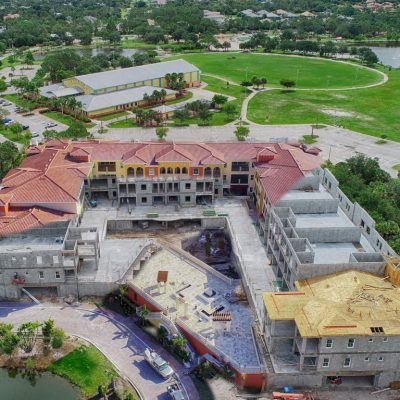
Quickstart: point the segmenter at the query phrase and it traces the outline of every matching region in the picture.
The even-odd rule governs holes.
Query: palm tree
[[[171,78],[171,74],[169,73],[167,73],[164,78],[165,78],[166,82],[166,86],[169,87],[170,87]]]
[[[263,87],[264,89],[266,84],[267,84],[267,80],[264,76],[260,81]]]
[[[146,103],[147,105],[150,101],[150,97],[146,92],[143,97],[143,101],[147,102]]]
[[[77,119],[77,115],[79,111],[80,112],[83,106],[83,103],[79,101],[75,101],[75,110],[74,108],[75,114],[75,119]]]
[[[165,102],[165,98],[166,100],[167,93],[165,89],[161,89],[160,94],[160,98],[163,105]]]
[[[144,326],[147,316],[149,313],[149,312],[146,305],[144,305],[141,309],[140,307],[139,313],[138,315],[143,326]]]

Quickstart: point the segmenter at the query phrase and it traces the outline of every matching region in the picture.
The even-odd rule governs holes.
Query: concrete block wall
[[[295,214],[309,214],[332,213],[336,213],[337,211],[339,202],[338,199],[303,199],[305,200],[296,199],[296,201],[283,199],[279,201],[277,206],[282,207],[290,207]]]
[[[360,227],[364,235],[374,249],[375,251],[383,253],[387,255],[397,255],[394,251],[376,230],[375,227],[375,222],[371,216],[357,203],[351,202],[345,194],[339,189],[339,183],[332,173],[328,169],[316,168],[315,173],[319,178],[321,183],[331,195],[339,200],[339,205],[343,211],[354,224]]]
[[[307,238],[312,243],[346,243],[359,242],[361,235],[361,231],[359,227],[319,227],[317,228],[296,228],[296,232],[300,238]]]

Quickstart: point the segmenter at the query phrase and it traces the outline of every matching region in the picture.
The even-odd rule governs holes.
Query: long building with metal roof
[[[195,87],[200,85],[201,72],[198,68],[184,60],[180,59],[133,67],[113,70],[78,76],[64,79],[62,83],[45,86],[40,89],[40,95],[49,98],[55,98],[75,96],[76,100],[82,103],[82,113],[88,117],[110,114],[122,110],[131,109],[135,107],[145,106],[144,96],[162,88],[167,90],[167,100],[175,98],[176,92],[169,90],[166,75],[171,74],[181,74],[186,87]]]

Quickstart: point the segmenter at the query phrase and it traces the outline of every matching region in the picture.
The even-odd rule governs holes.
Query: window
[[[370,360],[370,358],[369,357],[365,357],[364,360],[365,362],[369,362]]]
[[[142,198],[141,202],[143,203],[147,203],[147,198],[145,197],[143,198]]]
[[[142,184],[141,186],[141,190],[145,191],[146,189],[146,184]]]
[[[42,264],[42,256],[37,256],[37,264]]]
[[[385,359],[381,356],[379,357],[378,358],[378,362],[383,362],[384,360]]]
[[[111,180],[113,185],[114,184],[116,183],[116,179],[112,178],[114,179]]]
[[[191,201],[191,197],[189,196],[185,196],[185,202],[190,202]]]
[[[12,257],[11,259],[13,263],[14,262],[16,261],[16,257]]]
[[[351,366],[351,358],[345,358],[343,365],[343,367],[346,367],[347,368]]]
[[[371,337],[369,340],[368,338],[368,342],[372,343],[373,341],[373,339]]]
[[[55,277],[56,279],[60,279],[61,277],[60,272],[58,271],[55,272]]]
[[[39,279],[44,279],[44,272],[43,271],[39,271],[38,275],[39,273]]]
[[[152,176],[156,173],[155,172],[154,168],[150,168],[149,171],[149,175]]]
[[[361,227],[364,227],[365,225],[364,219],[363,221],[361,218]]]
[[[253,176],[252,174],[250,178],[252,182],[254,179],[254,175]]]
[[[59,263],[59,259],[58,256],[53,256],[53,264],[58,264]]]
[[[356,339],[351,338],[348,340],[348,344],[347,347],[350,348],[354,348],[355,340]]]
[[[383,337],[383,342],[388,342],[388,338],[386,336],[384,339]]]
[[[369,225],[366,230],[367,234],[370,234],[371,232]]]
[[[380,333],[384,333],[384,331],[383,327],[370,327],[371,332],[374,333],[378,334]]]
[[[26,262],[27,260],[27,258],[26,257],[22,257],[23,262]]]
[[[197,168],[193,168],[193,175],[198,175],[199,173],[199,169]]]
[[[328,359],[330,358],[324,358],[323,360],[322,367],[329,367],[330,360]]]
[[[331,339],[327,339],[326,342],[326,348],[332,348],[333,346],[333,340]]]
[[[186,183],[185,185],[185,189],[191,189],[191,184],[190,183]]]

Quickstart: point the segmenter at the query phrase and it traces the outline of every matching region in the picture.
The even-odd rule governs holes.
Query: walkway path
[[[151,347],[168,360],[176,372],[177,379],[186,394],[186,399],[198,400],[198,394],[190,377],[185,374],[186,370],[158,344],[150,338],[138,327],[134,324],[132,318],[125,318],[109,311],[104,311],[91,305],[83,305],[79,307],[46,305],[35,305],[16,303],[0,303],[0,322],[18,324],[29,321],[42,321],[50,318],[54,320],[56,324],[70,334],[79,336],[95,344],[118,369],[122,375],[133,381],[145,399],[158,400],[167,399],[166,388],[171,384],[171,380],[165,381],[151,368],[145,360],[143,354],[146,347]]]

